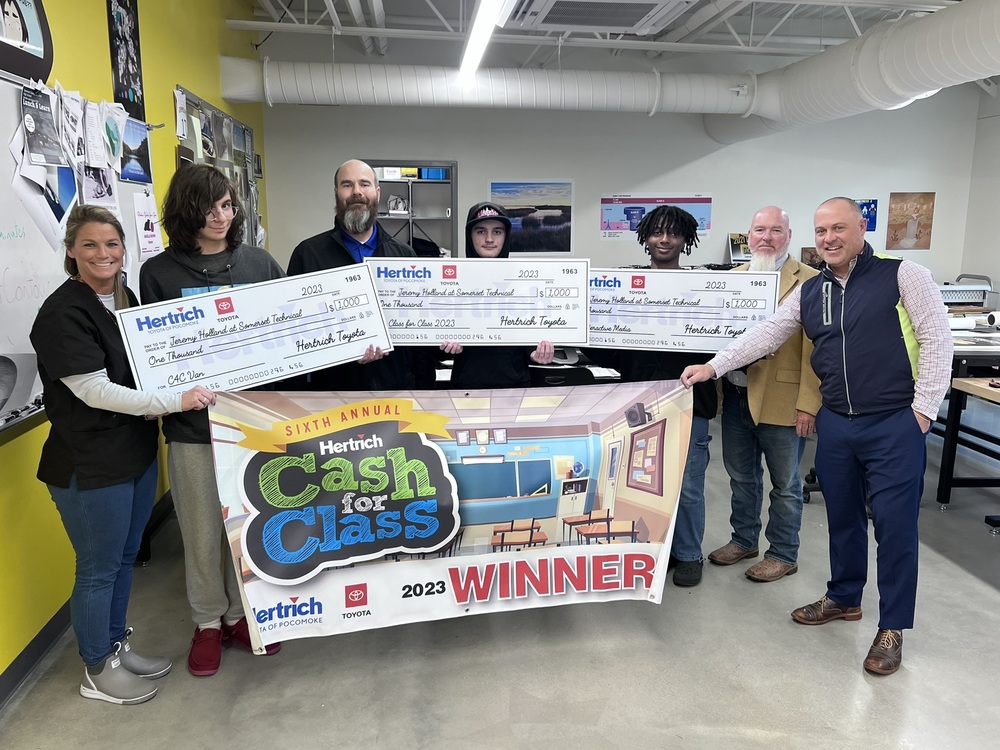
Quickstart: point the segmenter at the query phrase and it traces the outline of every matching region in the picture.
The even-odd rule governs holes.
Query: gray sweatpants
[[[229,549],[215,477],[211,445],[170,442],[168,454],[168,469],[172,497],[182,536],[184,550],[186,587],[193,621],[196,625],[224,617],[232,622],[244,616],[244,610]]]

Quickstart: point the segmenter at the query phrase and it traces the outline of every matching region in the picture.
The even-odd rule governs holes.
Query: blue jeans
[[[746,550],[757,549],[762,524],[763,482],[762,456],[767,466],[772,486],[769,496],[769,516],[765,534],[770,546],[764,555],[788,564],[796,564],[803,507],[802,487],[799,471],[805,441],[798,437],[794,426],[754,424],[745,394],[725,384],[722,420],[723,463],[730,478],[732,542]]]
[[[702,543],[705,525],[705,499],[704,486],[705,474],[709,461],[709,444],[712,438],[709,434],[709,422],[706,418],[694,416],[692,422],[687,457],[683,476],[671,553],[678,560],[684,562],[702,560]]]
[[[125,637],[126,618],[134,565],[144,529],[151,513],[157,482],[157,465],[154,460],[140,477],[113,486],[90,490],[78,490],[74,473],[68,489],[47,485],[76,554],[75,583],[70,601],[72,623],[82,659],[89,666],[94,666],[112,653],[113,644]]]

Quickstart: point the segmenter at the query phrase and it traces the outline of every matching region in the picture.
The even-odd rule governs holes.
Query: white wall
[[[971,177],[965,249],[960,272],[988,275],[993,279],[994,289],[1000,288],[1000,263],[997,251],[1000,223],[997,216],[1000,205],[1000,96],[994,98],[983,92],[981,100],[975,138],[974,164]]]
[[[642,262],[645,256],[634,240],[613,242],[599,240],[599,199],[609,193],[710,193],[714,199],[714,227],[688,263],[722,262],[727,232],[746,230],[756,208],[777,203],[792,215],[793,248],[812,244],[812,213],[819,202],[836,194],[880,200],[879,227],[868,237],[877,250],[884,247],[889,192],[935,191],[937,199],[931,251],[904,254],[930,268],[939,281],[953,278],[962,268],[980,89],[970,84],[949,89],[900,111],[871,113],[831,123],[794,130],[731,146],[718,145],[705,134],[700,116],[669,114],[655,115],[455,109],[279,106],[265,110],[265,168],[269,205],[269,248],[283,264],[298,241],[333,225],[332,171],[347,158],[458,161],[460,216],[472,203],[484,199],[488,179],[571,178],[574,182],[574,251],[605,267]]]

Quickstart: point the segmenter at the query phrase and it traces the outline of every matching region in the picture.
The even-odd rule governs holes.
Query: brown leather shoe
[[[774,558],[766,557],[760,562],[755,564],[745,571],[745,574],[748,579],[758,582],[771,582],[776,581],[785,576],[797,573],[797,565],[785,563]]]
[[[709,562],[719,565],[727,566],[748,558],[756,558],[759,554],[759,550],[756,548],[749,550],[743,548],[732,541],[724,546],[714,551],[708,555]]]
[[[899,669],[902,659],[902,630],[880,629],[878,632],[863,664],[865,670],[878,675],[891,675]]]
[[[849,621],[854,621],[862,619],[862,612],[861,607],[844,607],[825,596],[816,602],[804,606],[792,611],[791,616],[798,623],[808,625],[821,625],[837,619],[843,619]]]

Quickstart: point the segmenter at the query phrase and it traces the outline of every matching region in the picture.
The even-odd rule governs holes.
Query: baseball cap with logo
[[[493,202],[482,202],[472,206],[468,213],[466,225],[466,256],[472,258],[479,257],[472,246],[471,233],[474,226],[479,223],[489,220],[499,221],[504,227],[507,235],[503,248],[499,257],[508,257],[512,224],[503,207]]]

